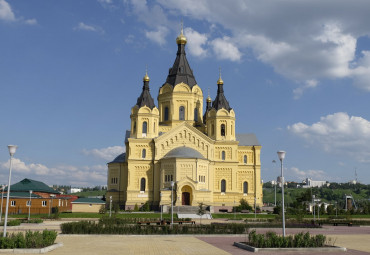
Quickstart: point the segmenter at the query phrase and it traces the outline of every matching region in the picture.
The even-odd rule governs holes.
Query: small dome
[[[187,39],[184,35],[183,33],[183,29],[181,27],[181,32],[179,36],[176,38],[176,42],[179,46],[181,44],[185,45],[187,43]]]
[[[144,77],[143,78],[144,83],[145,82],[149,82],[150,80],[149,75],[148,77],[147,71]]]
[[[223,85],[224,83],[221,77],[222,76],[220,76],[217,82],[218,85]]]
[[[210,96],[208,94],[208,98],[207,96],[206,102],[212,102],[212,100]]]
[[[108,163],[121,163],[125,162],[126,154],[127,153],[123,153],[119,155],[111,162]]]
[[[182,146],[184,147],[179,147],[172,150],[165,155],[164,158],[192,158],[205,159],[202,154],[194,149],[188,147]]]

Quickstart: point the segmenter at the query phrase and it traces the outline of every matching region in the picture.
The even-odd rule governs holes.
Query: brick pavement
[[[190,254],[200,254],[223,255],[229,254],[238,255],[251,253],[233,246],[233,241],[245,241],[245,235],[225,236],[178,236],[174,235],[166,236],[105,235],[59,235],[56,242],[63,242],[64,246],[48,253],[52,255],[67,254],[87,254],[91,255],[96,254],[131,254],[135,255],[140,254],[160,255],[173,254],[185,255]],[[287,234],[291,234],[308,231],[312,234],[324,234],[336,241],[335,245],[342,246],[348,248],[348,252],[341,252],[337,254],[348,255],[359,255],[370,254],[370,227],[325,226],[324,228],[318,229],[287,229]],[[53,222],[41,224],[24,224],[18,227],[9,227],[9,231],[23,231],[29,229],[33,230],[52,229],[59,229],[60,222]],[[257,233],[263,233],[271,230],[281,234],[281,229],[262,229],[257,229]],[[333,252],[312,253],[304,252],[305,255],[316,254],[336,254]],[[278,255],[291,254],[301,254],[296,252],[279,252]],[[259,252],[259,254],[275,254],[270,252]]]

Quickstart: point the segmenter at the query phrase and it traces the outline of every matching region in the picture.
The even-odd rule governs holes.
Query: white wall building
[[[302,186],[303,188],[320,187],[325,186],[329,186],[330,184],[326,181],[315,181],[309,178],[306,178],[305,183],[306,184]]]

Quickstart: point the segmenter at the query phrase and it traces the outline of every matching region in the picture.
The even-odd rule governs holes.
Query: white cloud
[[[125,147],[119,146],[113,146],[105,148],[88,150],[84,149],[82,152],[86,155],[90,155],[97,158],[103,159],[109,161],[111,161],[116,157],[122,153],[125,152]]]
[[[163,45],[166,43],[166,37],[168,33],[168,29],[166,27],[160,26],[155,30],[153,31],[147,31],[145,32],[145,36],[150,40],[151,40],[156,43],[162,46]]]
[[[240,60],[240,55],[247,55],[250,50],[254,53],[257,59],[273,67],[276,72],[296,82],[300,86],[310,80],[319,81],[325,79],[352,78],[355,86],[370,92],[370,72],[369,55],[366,51],[361,59],[356,54],[356,46],[358,38],[370,36],[370,14],[370,2],[365,0],[334,0],[320,1],[316,0],[288,1],[283,0],[269,1],[237,0],[229,2],[222,0],[205,0],[200,2],[196,0],[181,1],[173,0],[157,0],[160,6],[174,17],[185,16],[207,22],[212,25],[216,24],[225,29],[222,33],[227,34],[229,39],[225,41],[225,37],[212,39],[216,44],[215,52],[221,59]],[[296,99],[308,88],[304,86],[293,92]]]
[[[15,16],[10,5],[4,0],[0,0],[0,20],[9,21],[16,21]]]
[[[316,80],[307,80],[304,85],[297,88],[293,90],[294,98],[294,99],[298,99],[302,96],[304,91],[308,89],[311,89],[317,87],[318,83],[318,81]]]
[[[12,181],[18,181],[24,178],[28,178],[45,181],[46,183],[50,185],[58,183],[59,184],[68,184],[85,185],[89,186],[94,185],[105,185],[107,178],[107,169],[106,165],[102,165],[80,166],[81,167],[66,165],[61,165],[53,167],[49,167],[43,164],[37,163],[27,163],[17,158],[13,158],[12,177]],[[0,176],[3,177],[7,176],[10,163],[10,159],[6,162],[0,162]]]
[[[202,34],[196,31],[189,27],[185,28],[184,33],[188,40],[187,46],[190,54],[199,57],[205,57],[207,54],[207,49],[203,47],[206,46],[207,42],[207,38],[208,39],[206,34]]]
[[[320,170],[308,170],[304,171],[299,169],[296,167],[292,167],[289,169],[287,174],[292,178],[298,179],[300,181],[306,178],[310,178],[313,180],[325,180],[323,181],[329,180],[329,178],[327,174],[324,171]]]
[[[27,19],[26,21],[25,19],[25,24],[30,25],[36,25],[38,23],[36,19]]]
[[[86,24],[82,22],[80,22],[80,23],[72,29],[76,30],[89,31],[93,32],[104,33],[104,30],[101,28],[97,26],[89,25]]]
[[[230,37],[224,36],[226,37],[221,38],[217,38],[210,42],[217,58],[222,59],[234,61],[239,61],[241,58],[242,54],[232,41]]]
[[[309,144],[316,147],[314,148],[320,147],[326,152],[349,156],[350,157],[360,162],[370,162],[370,121],[367,120],[361,117],[354,116],[350,116],[346,113],[342,112],[338,112],[328,116],[321,117],[319,121],[310,125],[299,122],[287,127],[289,131],[305,140]]]

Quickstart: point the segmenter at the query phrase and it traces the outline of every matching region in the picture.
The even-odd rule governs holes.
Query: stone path
[[[200,255],[204,254],[219,255],[233,254],[231,255],[253,254],[249,252],[232,246],[234,241],[245,241],[245,235],[220,236],[216,235],[198,236],[177,235],[163,236],[114,235],[58,235],[57,242],[63,242],[64,246],[48,253],[49,255],[74,254],[88,255],[99,254],[131,254],[136,255],[141,254],[160,255],[173,254],[186,255],[191,254]],[[312,254],[325,255],[339,254],[346,255],[359,255],[370,254],[370,227],[325,226],[320,229],[287,229],[287,234],[291,234],[308,231],[312,234],[325,234],[334,241],[336,246],[342,246],[348,248],[347,252],[329,252],[314,253],[306,252],[302,253],[282,252],[277,253],[265,252],[260,252],[257,254],[277,254],[281,255],[290,254],[303,254],[308,255]],[[9,232],[25,231],[29,229],[33,230],[52,229],[58,230],[60,222],[53,221],[49,222],[47,221],[42,224],[22,224],[21,226],[8,228]],[[282,229],[257,229],[257,233],[264,233],[267,231],[274,231],[280,234]]]

